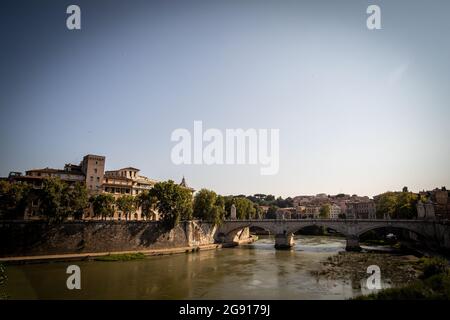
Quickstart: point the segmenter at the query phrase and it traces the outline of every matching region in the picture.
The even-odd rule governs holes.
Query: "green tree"
[[[84,184],[78,182],[72,187],[67,190],[68,194],[67,193],[68,199],[68,214],[72,216],[75,219],[81,219],[85,210],[89,207],[89,199],[88,192]]]
[[[260,205],[259,205],[255,203],[253,205],[255,209],[255,218],[260,219],[264,218],[263,217],[264,212],[263,211]]]
[[[132,214],[134,213],[136,209],[135,207],[136,202],[133,196],[129,195],[124,195],[119,197],[116,201],[117,206],[120,211],[125,215],[125,219],[128,220],[130,219]]]
[[[256,214],[256,210],[254,206],[253,202],[252,202],[246,198],[242,197],[237,197],[233,200],[236,207],[236,214],[238,219],[252,219],[254,218]]]
[[[176,226],[182,219],[187,220],[192,219],[193,206],[192,205],[192,194],[190,190],[179,185],[171,180],[167,181],[156,183],[149,193],[156,198],[156,207],[161,216],[161,220],[165,227],[170,229]]]
[[[380,195],[376,197],[376,208],[378,217],[382,217],[386,215],[394,219],[412,219],[417,216],[417,212],[416,205],[419,199],[423,201],[426,199],[421,197],[416,194],[406,191],[401,192],[387,192]],[[408,190],[405,187],[404,190]]]
[[[101,219],[105,219],[108,217],[112,217],[114,214],[114,207],[115,201],[114,197],[110,194],[100,194],[91,197],[90,201],[92,204],[93,212],[94,216],[99,217],[101,217]]]
[[[215,221],[213,222],[217,224],[221,224],[225,216],[225,199],[217,194],[213,191],[205,189],[201,189],[194,197],[193,208],[193,215],[194,217],[210,221]]]
[[[325,204],[321,206],[320,211],[320,217],[323,218],[328,218],[330,216],[331,208],[330,204]]]
[[[13,183],[6,181],[0,181],[0,219],[14,219],[23,216],[25,210],[28,203],[29,198],[31,189],[29,185],[25,184],[17,183]]]
[[[271,219],[275,219],[277,218],[276,213],[277,212],[279,208],[277,206],[273,205],[271,205],[268,209],[267,213],[266,214],[266,218]]]
[[[58,178],[45,178],[42,185],[42,189],[38,190],[39,204],[39,210],[41,215],[51,222],[60,222],[64,220],[69,216],[70,212],[70,208],[69,206],[71,197],[70,196],[70,191],[67,184],[62,181]]]
[[[383,217],[386,215],[392,218],[395,214],[397,203],[397,197],[395,193],[391,192],[387,192],[378,196],[376,202],[376,208],[377,216],[379,217]]]
[[[156,211],[155,213],[156,208],[157,198],[151,193],[147,190],[145,190],[136,197],[136,205],[141,208],[141,215],[147,219],[155,219],[156,217]]]
[[[54,177],[44,179],[42,189],[38,190],[34,190],[36,196],[39,202],[39,208],[40,214],[52,222],[60,222],[66,219],[70,216],[74,218],[81,218],[84,211],[88,206],[89,202],[88,197],[88,193],[86,187],[80,183],[70,185],[59,178],[52,178]]]

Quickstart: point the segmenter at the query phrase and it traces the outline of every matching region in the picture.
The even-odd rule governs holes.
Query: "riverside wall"
[[[159,222],[148,221],[70,221],[58,224],[49,224],[44,221],[0,221],[0,257],[9,257],[41,255],[76,254],[104,252],[139,251],[158,249],[169,249],[185,247],[198,247],[214,244],[217,227],[207,222],[193,221],[181,222],[177,227],[168,231],[163,228]]]

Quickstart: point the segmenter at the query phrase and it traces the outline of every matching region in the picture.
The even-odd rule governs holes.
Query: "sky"
[[[9,0],[0,2],[0,177],[10,172],[45,167],[62,168],[65,163],[78,163],[85,154],[106,155],[106,168],[110,170],[130,166],[141,168],[141,174],[154,179],[180,181],[184,175],[188,184],[196,189],[207,188],[222,194],[250,194],[261,193],[288,196],[323,193],[346,193],[372,196],[388,190],[400,190],[404,185],[415,191],[450,185],[450,37],[450,1],[363,1],[274,1],[270,0],[192,1],[97,1],[38,1]],[[193,132],[194,121],[202,121],[204,129],[280,129],[279,172],[274,175],[261,175],[259,165],[176,165],[171,160],[171,133],[180,127]],[[68,30],[66,26],[66,7],[75,3],[81,7],[81,30]],[[368,30],[366,9],[371,3],[381,7],[381,30]]]

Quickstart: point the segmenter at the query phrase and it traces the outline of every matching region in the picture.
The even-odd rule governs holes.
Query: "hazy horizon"
[[[314,1],[172,1],[77,1],[82,13],[82,30],[71,31],[66,29],[66,2],[34,1],[2,1],[0,8],[2,49],[0,53],[0,83],[2,90],[0,98],[0,145],[1,151],[0,176],[7,176],[9,172],[48,167],[61,168],[67,163],[79,163],[85,154],[106,155],[106,170],[132,166],[141,169],[141,174],[153,179],[180,181],[184,174],[189,185],[196,189],[207,188],[222,194],[269,194],[287,196],[343,193],[372,196],[383,192],[401,190],[404,185],[411,191],[428,190],[450,185],[450,89],[450,43],[448,39],[450,2],[446,1]],[[280,129],[280,163],[278,175],[262,176],[256,165],[176,165],[171,162],[171,133],[180,127],[192,131],[195,120],[202,120],[205,128]],[[366,9],[371,3],[381,6],[382,30],[368,30]]]

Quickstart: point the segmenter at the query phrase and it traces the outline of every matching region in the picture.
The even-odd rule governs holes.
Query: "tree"
[[[156,217],[155,209],[156,209],[157,198],[147,190],[144,190],[143,192],[139,194],[136,198],[136,205],[141,208],[141,212],[143,218],[144,217],[147,219],[155,219]]]
[[[246,198],[241,197],[237,197],[233,200],[236,207],[236,214],[238,219],[250,219],[254,218],[256,214],[256,210],[254,207],[252,202]]]
[[[75,218],[81,218],[84,211],[88,206],[89,202],[88,197],[88,193],[86,187],[80,183],[70,185],[59,178],[52,178],[54,177],[44,179],[42,189],[38,190],[34,190],[36,196],[39,202],[39,210],[42,216],[46,217],[50,222],[60,222],[71,216]]]
[[[383,217],[386,215],[392,218],[395,214],[397,202],[397,198],[394,192],[387,192],[380,195],[375,199],[377,199],[376,204],[376,212],[379,217]]]
[[[258,219],[262,219],[263,217],[263,213],[264,213],[260,205],[259,205],[255,203],[253,205],[255,209],[255,217]]]
[[[119,210],[125,215],[125,219],[128,220],[135,211],[135,202],[136,204],[134,197],[130,195],[123,195],[116,200],[116,203]]]
[[[225,216],[225,201],[223,197],[219,196],[213,191],[205,189],[201,189],[194,197],[193,209],[193,213],[194,217],[210,221],[214,221],[215,224],[220,224],[223,220]]]
[[[108,217],[112,217],[114,214],[114,207],[115,201],[114,197],[110,194],[100,194],[92,197],[91,197],[90,201],[92,204],[93,212],[94,216],[99,217],[103,218],[101,219],[105,219]]]
[[[0,181],[0,219],[13,219],[17,218],[24,213],[29,199],[31,188],[26,184],[17,183],[13,183],[6,181]]]
[[[277,206],[273,205],[271,205],[268,209],[268,210],[266,214],[266,218],[269,219],[276,219],[277,217],[276,218],[276,213],[279,208]]]
[[[156,198],[156,207],[161,215],[161,220],[165,227],[171,229],[177,225],[181,219],[188,220],[192,219],[192,213],[193,209],[192,204],[192,194],[190,190],[174,183],[172,180],[161,182],[156,183],[149,193]]]
[[[69,216],[70,212],[70,192],[67,184],[62,181],[58,178],[45,178],[42,185],[42,189],[38,190],[39,202],[39,210],[41,215],[45,217],[51,222],[60,222],[64,220]]]
[[[383,217],[386,215],[394,219],[411,219],[417,217],[417,212],[416,205],[420,198],[424,202],[425,198],[411,192],[406,191],[404,192],[387,192],[380,195],[376,197],[376,209],[378,217]]]
[[[331,208],[330,204],[324,204],[320,209],[320,217],[323,218],[328,218],[330,216]]]
[[[68,214],[77,219],[81,219],[83,214],[84,210],[88,208],[89,202],[88,192],[84,184],[78,182],[72,187],[68,191]]]

